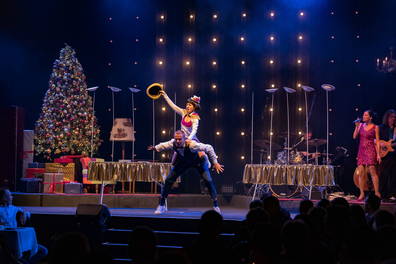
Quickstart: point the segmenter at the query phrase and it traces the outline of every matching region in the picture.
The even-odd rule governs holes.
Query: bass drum
[[[296,185],[271,185],[270,183],[269,188],[270,190],[273,195],[278,198],[289,198],[294,196],[298,191],[298,186]]]

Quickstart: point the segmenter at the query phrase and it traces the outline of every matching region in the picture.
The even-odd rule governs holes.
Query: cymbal
[[[309,139],[308,145],[310,146],[314,146],[314,147],[323,145],[327,143],[327,140],[325,139]]]
[[[255,140],[254,143],[257,147],[268,150],[270,145],[270,141],[266,139],[263,139],[259,140]],[[274,142],[272,142],[272,150],[275,150],[280,149],[280,145]]]

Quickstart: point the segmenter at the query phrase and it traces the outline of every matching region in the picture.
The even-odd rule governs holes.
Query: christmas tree
[[[49,88],[45,95],[40,116],[35,125],[35,149],[36,155],[42,155],[47,159],[51,159],[62,154],[78,154],[91,152],[91,140],[93,153],[97,151],[101,141],[99,137],[100,132],[94,112],[93,114],[92,100],[87,91],[86,79],[81,65],[77,59],[75,51],[66,44],[65,48],[61,49],[59,59],[55,60],[49,82]]]

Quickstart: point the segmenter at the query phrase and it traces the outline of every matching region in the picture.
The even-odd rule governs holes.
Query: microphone
[[[353,124],[358,123],[362,123],[362,119],[361,118],[357,118],[357,119],[353,121]]]

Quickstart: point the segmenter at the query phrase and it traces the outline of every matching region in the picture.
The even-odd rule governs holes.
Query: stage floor
[[[209,207],[196,207],[192,208],[169,208],[169,211],[163,214],[159,215],[154,215],[155,208],[109,208],[112,216],[123,217],[133,217],[168,218],[199,219],[204,212],[213,208]],[[76,207],[21,207],[28,211],[32,214],[59,215],[75,215]],[[229,220],[240,221],[244,219],[248,211],[247,209],[234,208],[230,207],[221,207],[222,215],[225,220]]]

